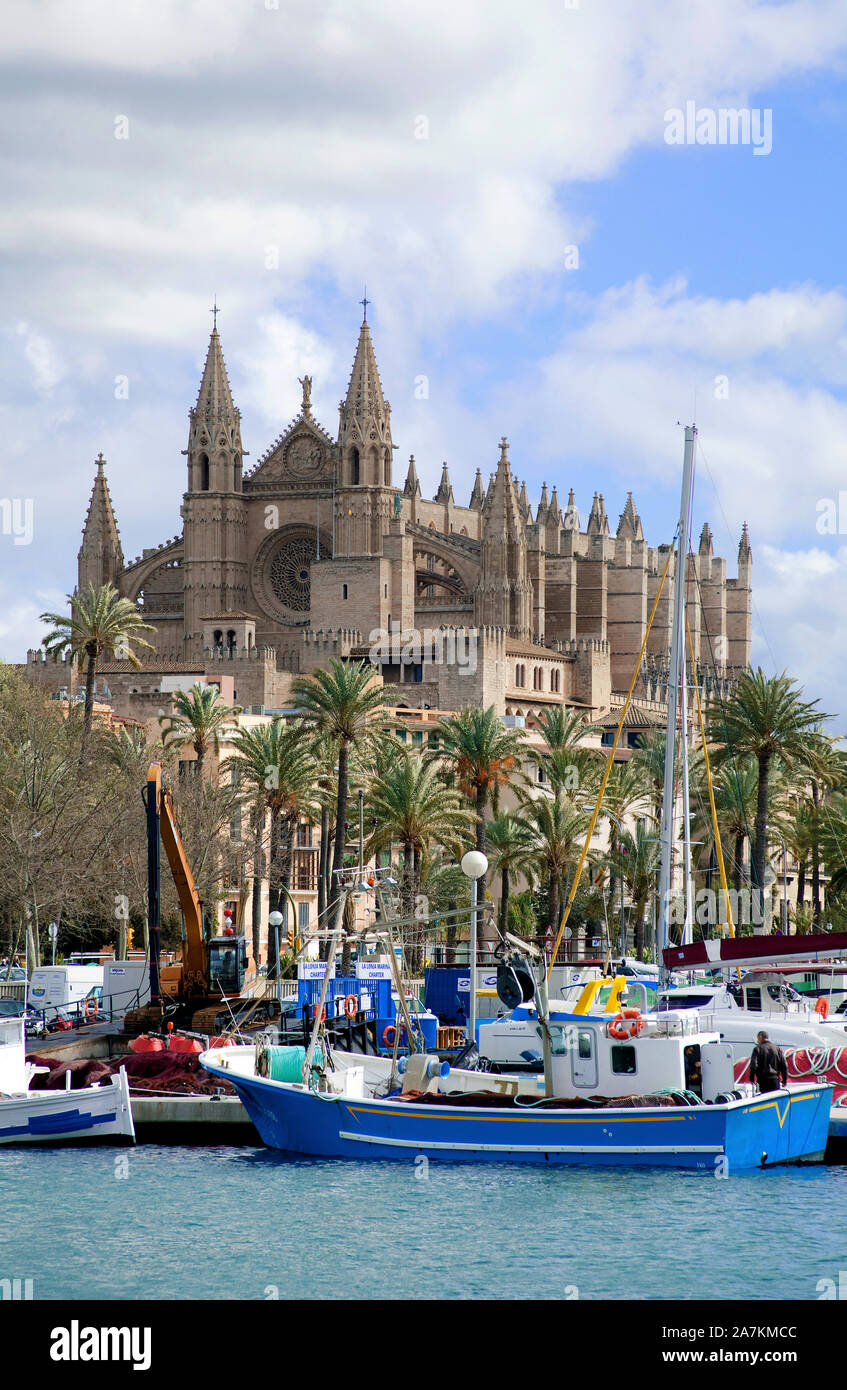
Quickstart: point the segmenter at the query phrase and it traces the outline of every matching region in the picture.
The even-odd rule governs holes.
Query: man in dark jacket
[[[757,1082],[761,1093],[777,1090],[786,1085],[788,1076],[786,1060],[781,1049],[770,1042],[766,1032],[760,1031],[757,1035],[757,1044],[752,1053],[750,1067],[750,1079],[753,1084]]]

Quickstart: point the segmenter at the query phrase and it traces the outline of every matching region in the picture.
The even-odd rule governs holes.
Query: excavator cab
[[[243,935],[212,938],[208,943],[208,977],[209,993],[213,998],[220,994],[229,996],[238,995],[243,987],[248,957],[246,939]]]

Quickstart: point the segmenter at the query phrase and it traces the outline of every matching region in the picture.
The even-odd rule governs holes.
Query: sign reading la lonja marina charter
[[[357,962],[356,977],[360,980],[373,980],[392,979],[391,965],[387,962]]]
[[[322,980],[327,972],[327,961],[301,961],[298,965],[298,979],[307,981],[314,980]],[[329,978],[333,979],[337,975],[334,961],[329,967]]]

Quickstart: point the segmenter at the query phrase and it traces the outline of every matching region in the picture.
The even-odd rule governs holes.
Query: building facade
[[[601,494],[595,493],[584,525],[572,490],[563,509],[556,485],[533,506],[513,471],[507,439],[501,438],[487,484],[478,469],[467,505],[457,504],[446,461],[435,497],[423,498],[413,455],[403,485],[396,485],[390,406],[384,396],[369,325],[363,322],[334,438],[312,415],[311,378],[303,377],[300,413],[249,469],[245,469],[240,412],[234,403],[217,328],[212,333],[196,404],[189,413],[185,490],[178,533],[127,563],[100,454],[78,558],[78,586],[111,580],[155,628],[154,650],[137,673],[119,661],[101,668],[122,713],[144,718],[179,672],[213,680],[226,670],[240,705],[255,710],[285,707],[292,678],[337,657],[369,658],[411,706],[453,709],[469,704],[494,704],[500,714],[531,719],[544,706],[565,702],[597,712],[629,685],[670,548],[648,545],[631,492],[613,532]],[[728,578],[726,561],[714,554],[710,527],[704,524],[696,553],[689,556],[688,614],[694,648],[707,689],[727,686],[750,659],[752,558],[746,524],[739,544],[736,576]],[[650,703],[664,700],[671,627],[673,560],[650,633],[635,694]],[[73,686],[75,677],[32,651],[27,665],[48,684]]]

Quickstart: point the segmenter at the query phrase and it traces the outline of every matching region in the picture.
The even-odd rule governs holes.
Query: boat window
[[[748,1010],[761,1012],[762,1008],[761,987],[748,987],[746,990],[746,1003]]]
[[[628,1045],[613,1045],[611,1049],[611,1072],[616,1075],[627,1074],[635,1074],[637,1069],[636,1064],[636,1050],[634,1046]]]
[[[581,1059],[590,1059],[592,1055],[592,1035],[590,1032],[578,1031],[578,1057]]]

